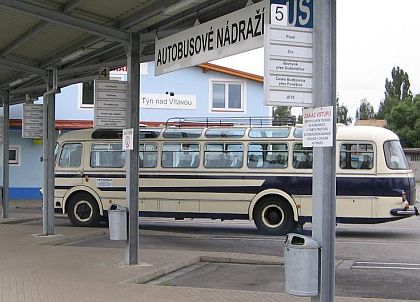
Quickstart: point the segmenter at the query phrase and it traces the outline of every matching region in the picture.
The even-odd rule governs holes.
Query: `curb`
[[[11,224],[9,225],[20,224],[30,222],[34,222],[42,220],[42,217],[35,217],[31,218],[5,218],[11,220],[0,221],[0,224]]]
[[[284,265],[283,260],[275,261],[265,260],[263,259],[239,258],[223,256],[216,256],[202,255],[200,256],[196,256],[181,262],[170,265],[149,273],[136,277],[118,282],[118,283],[125,284],[129,283],[134,284],[144,284],[172,273],[179,270],[187,267],[201,262],[220,263],[244,264],[263,265]]]
[[[33,245],[42,245],[53,246],[66,245],[66,244],[84,240],[105,235],[107,234],[107,232],[103,230],[98,230],[100,231],[95,231],[87,233],[81,234],[72,235],[68,236],[64,235],[64,237],[57,239],[53,240],[49,240],[45,242],[36,243]],[[42,238],[42,236],[41,236],[37,238]],[[47,236],[43,238],[48,238]]]

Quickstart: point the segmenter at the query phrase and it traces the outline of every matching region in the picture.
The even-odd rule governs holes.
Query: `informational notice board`
[[[333,147],[333,122],[334,118],[333,111],[333,106],[324,106],[326,107],[321,107],[305,109],[303,111],[303,147]]]
[[[43,138],[43,104],[23,104],[22,121],[22,138]]]
[[[264,43],[264,104],[271,106],[290,106],[311,107],[313,104],[313,66],[314,62],[313,45],[313,6],[311,1],[301,2],[298,6],[296,1],[288,0],[271,0],[270,9],[271,13],[270,23],[266,28]]]
[[[126,118],[127,88],[127,82],[123,81],[95,80],[94,99],[94,126],[97,128],[125,129],[127,123]]]

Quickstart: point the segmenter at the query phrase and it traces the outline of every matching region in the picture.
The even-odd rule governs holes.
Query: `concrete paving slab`
[[[103,236],[107,229],[66,227],[56,227],[56,236],[33,236],[41,231],[40,226],[22,223],[0,224],[0,302],[26,301],[53,302],[66,302],[151,301],[157,302],[180,301],[186,302],[193,301],[213,302],[228,301],[252,302],[257,301],[272,302],[285,302],[310,301],[310,298],[296,297],[281,293],[235,290],[165,286],[146,284],[136,284],[140,281],[146,280],[158,272],[164,275],[188,264],[200,261],[222,261],[228,263],[282,263],[281,257],[230,253],[209,253],[197,251],[183,251],[148,249],[139,249],[139,265],[131,266],[124,265],[124,251],[120,248],[77,247],[67,244],[91,236]],[[380,299],[370,299],[355,297],[336,297],[337,302],[395,302],[398,300]],[[13,219],[33,219],[38,217],[27,217],[26,214],[14,213]],[[38,201],[27,201],[26,206],[37,206]]]

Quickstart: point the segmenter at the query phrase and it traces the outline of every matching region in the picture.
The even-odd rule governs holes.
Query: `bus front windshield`
[[[391,169],[399,170],[404,169],[410,169],[404,153],[399,141],[388,141],[384,143],[384,149],[386,162],[388,167]]]

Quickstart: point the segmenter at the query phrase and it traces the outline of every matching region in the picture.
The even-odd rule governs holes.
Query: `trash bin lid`
[[[300,234],[292,233],[287,234],[285,245],[286,243],[286,247],[300,248],[304,249],[306,248],[311,249],[315,249],[319,248],[319,243],[311,237],[302,235]]]
[[[127,208],[119,205],[117,204],[113,204],[109,207],[109,211],[127,211]]]

